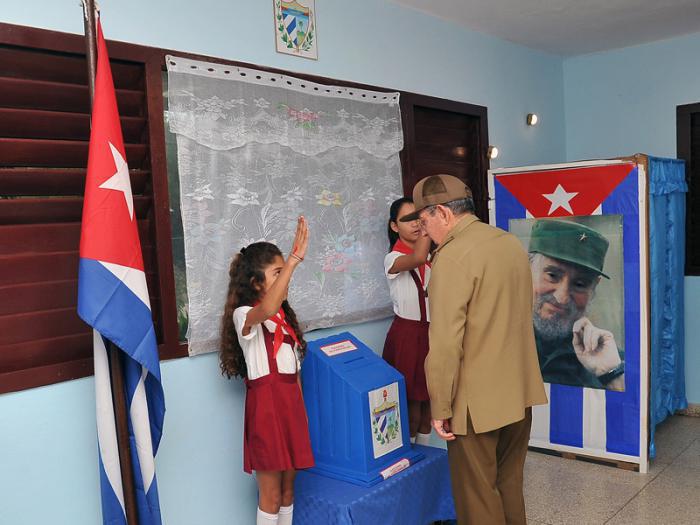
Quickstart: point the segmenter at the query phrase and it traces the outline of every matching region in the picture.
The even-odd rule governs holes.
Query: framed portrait
[[[641,472],[646,472],[648,463],[649,349],[649,284],[647,211],[648,205],[647,180],[644,165],[622,160],[603,160],[544,166],[500,169],[489,171],[490,223],[516,235],[528,254],[533,280],[533,325],[539,362],[549,403],[534,407],[530,446],[637,464]]]
[[[290,1],[280,0],[273,0],[273,6],[276,48],[277,52],[315,60],[318,59],[317,29],[316,20],[315,0],[294,0]]]
[[[520,239],[529,256],[533,282],[533,323],[541,372],[545,383],[624,391],[624,373],[605,375],[624,363],[624,291],[622,225],[622,215],[575,216],[555,219],[545,218],[510,219],[508,230]]]

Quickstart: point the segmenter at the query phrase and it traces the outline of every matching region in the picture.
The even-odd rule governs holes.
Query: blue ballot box
[[[404,377],[349,332],[308,342],[307,354],[301,369],[304,398],[309,420],[309,427],[315,462],[312,472],[360,485],[371,486],[422,459],[425,455],[411,449]]]

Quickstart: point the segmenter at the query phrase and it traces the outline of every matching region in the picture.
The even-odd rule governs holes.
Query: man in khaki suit
[[[447,441],[452,484],[459,524],[526,524],[523,491],[523,471],[531,423],[531,406],[547,403],[539,367],[532,322],[533,294],[532,278],[527,254],[516,237],[502,230],[483,223],[475,216],[471,191],[461,180],[448,175],[433,175],[416,183],[413,193],[416,212],[401,219],[406,222],[418,218],[431,239],[438,244],[434,258],[428,292],[431,315],[430,347],[425,366],[434,427],[439,436]]]

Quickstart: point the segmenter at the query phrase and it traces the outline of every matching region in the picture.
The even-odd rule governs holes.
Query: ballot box
[[[302,367],[302,382],[315,465],[311,472],[365,486],[371,486],[423,459],[424,455],[411,447],[408,423],[407,402],[404,377],[348,331],[334,336],[308,342],[307,354]]]

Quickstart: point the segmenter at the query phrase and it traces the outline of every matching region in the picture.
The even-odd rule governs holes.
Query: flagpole
[[[81,0],[83,7],[84,27],[85,35],[87,66],[88,64],[88,81],[91,106],[94,100],[96,68],[96,36],[95,9],[94,0]]]
[[[107,341],[106,349],[109,355],[111,380],[117,435],[124,500],[127,525],[138,525],[138,518],[133,470],[129,440],[126,403],[126,392],[124,384],[124,377],[121,357],[123,352],[115,345],[111,341]]]
[[[130,448],[126,399],[126,393],[121,355],[122,351],[111,342],[106,340],[106,348],[109,356],[112,396],[114,409],[123,493],[126,518],[127,525],[139,525],[138,517],[134,479]],[[83,6],[84,22],[86,41],[86,53],[88,69],[88,80],[91,108],[94,104],[96,68],[97,64],[97,32],[95,18],[96,9],[94,0],[81,0]]]

